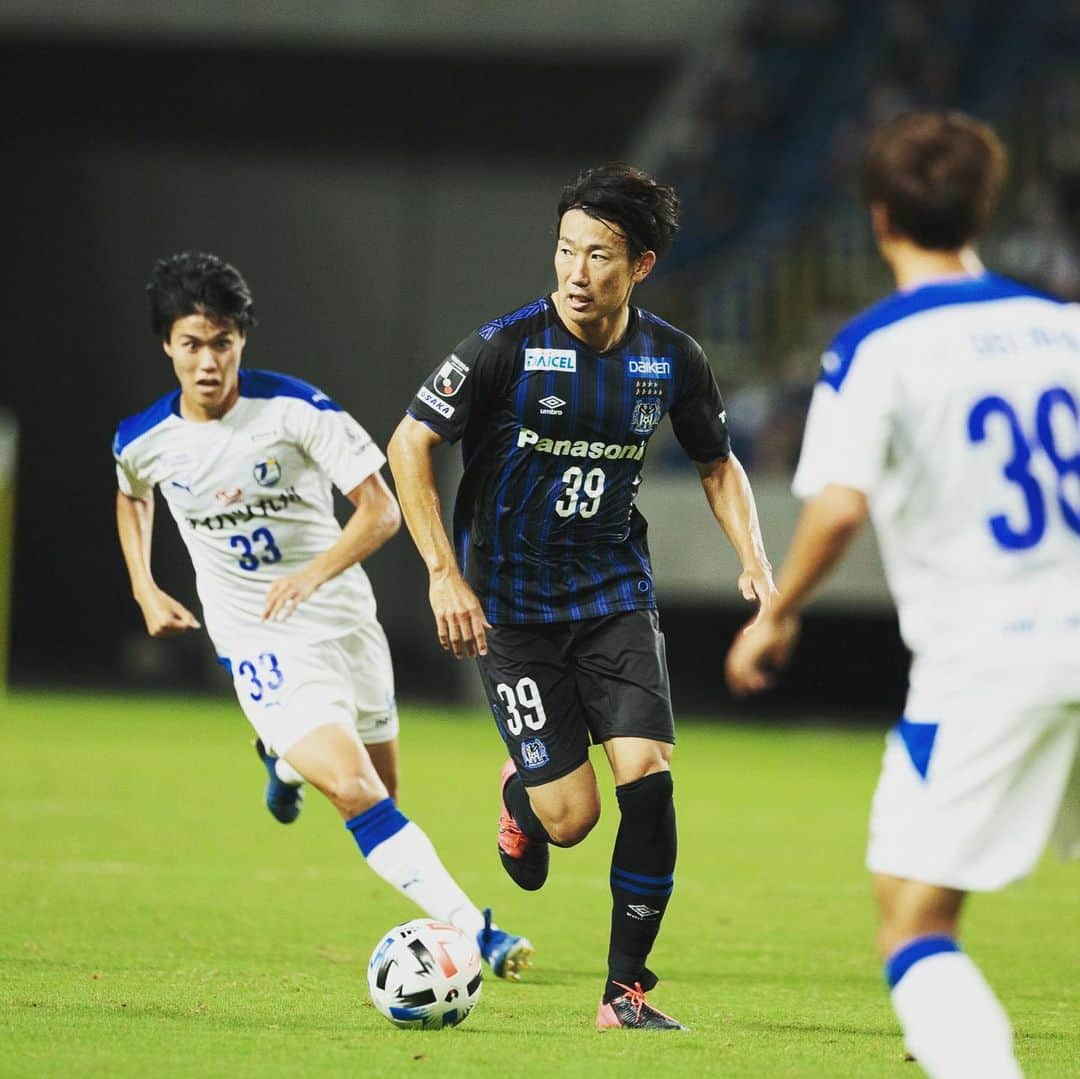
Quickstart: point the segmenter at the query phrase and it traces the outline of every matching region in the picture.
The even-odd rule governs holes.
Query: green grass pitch
[[[364,972],[369,952],[385,929],[418,913],[369,872],[329,805],[310,792],[302,819],[285,829],[262,806],[263,775],[238,708],[223,701],[19,694],[0,705],[4,769],[0,793],[0,1002],[3,1076],[559,1076],[849,1076],[912,1079],[872,949],[872,913],[861,863],[866,814],[882,743],[879,734],[682,724],[675,766],[681,845],[674,898],[652,964],[664,979],[652,998],[692,1027],[687,1034],[598,1033],[592,1028],[607,940],[607,869],[616,816],[608,778],[602,778],[606,813],[593,836],[573,851],[554,851],[552,876],[542,893],[522,894],[503,874],[495,854],[495,784],[502,753],[483,714],[404,710],[402,807],[428,831],[452,872],[480,905],[492,904],[501,923],[533,937],[538,961],[527,982],[515,985],[487,977],[480,1003],[463,1027],[441,1032],[396,1031],[367,1002]],[[1021,1058],[1030,1077],[1080,1075],[1080,922],[1075,869],[1048,859],[1032,880],[996,896],[977,897],[969,907],[966,940],[1013,1015]]]

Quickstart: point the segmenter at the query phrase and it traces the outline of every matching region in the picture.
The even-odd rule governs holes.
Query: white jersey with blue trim
[[[800,498],[812,498],[831,482],[866,493],[905,642],[916,655],[947,661],[974,655],[1011,655],[1031,641],[1045,653],[1069,657],[1075,673],[1080,642],[1080,307],[1060,302],[1001,276],[989,274],[941,280],[890,296],[848,324],[824,356],[821,377],[814,391],[793,490]]]
[[[386,459],[364,429],[325,394],[300,380],[268,371],[241,370],[237,403],[219,420],[193,423],[180,417],[179,389],[119,425],[114,443],[118,484],[123,493],[139,499],[158,487],[177,523],[193,563],[205,624],[220,654],[229,655],[238,644],[267,629],[260,621],[269,588],[274,579],[293,574],[335,543],[342,532],[333,512],[331,483],[346,494],[380,469]],[[322,586],[275,630],[295,639],[326,640],[344,635],[375,615],[375,603],[368,577],[356,564]]]

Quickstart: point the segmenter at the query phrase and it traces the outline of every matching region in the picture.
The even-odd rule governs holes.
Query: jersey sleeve
[[[869,496],[873,495],[883,476],[886,467],[891,427],[891,381],[885,357],[860,355],[864,347],[857,350],[844,377],[840,380],[830,375],[835,366],[834,353],[826,353],[821,378],[814,389],[807,418],[800,457],[792,485],[793,494],[802,499],[814,498],[830,483],[854,488]]]
[[[717,383],[703,351],[696,343],[692,343],[676,400],[669,413],[674,432],[683,448],[692,460],[703,463],[728,458],[730,454],[730,442],[725,408]]]
[[[500,372],[506,368],[505,346],[497,336],[490,342],[477,333],[462,341],[422,384],[407,409],[409,415],[426,425],[448,442],[455,442],[461,438],[471,415],[483,408],[491,393]]]
[[[118,488],[122,493],[133,499],[144,499],[153,489],[153,484],[141,474],[133,453],[127,447],[122,452],[119,448],[119,438],[114,438],[113,450]]]
[[[347,494],[380,469],[387,459],[368,433],[351,415],[337,407],[317,407],[299,402],[293,406],[289,420],[289,433],[296,443],[342,493]]]

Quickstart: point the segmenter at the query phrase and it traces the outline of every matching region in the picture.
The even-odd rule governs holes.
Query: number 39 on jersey
[[[1020,497],[1022,511],[994,512],[986,520],[996,545],[1008,551],[1024,551],[1037,546],[1043,538],[1054,514],[1058,514],[1071,531],[1080,535],[1080,406],[1068,389],[1061,385],[1044,389],[1037,399],[1033,417],[1022,416],[1006,397],[994,394],[982,397],[973,404],[967,417],[967,435],[972,444],[1004,441],[1007,458],[1001,462],[1001,476]],[[1031,467],[1040,451],[1049,460],[1056,475],[1056,490],[1049,491]],[[992,429],[997,426],[999,439],[993,439]]]

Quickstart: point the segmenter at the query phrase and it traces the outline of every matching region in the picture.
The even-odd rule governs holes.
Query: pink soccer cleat
[[[600,1031],[616,1028],[664,1030],[688,1030],[686,1027],[673,1018],[663,1013],[648,1003],[645,992],[637,981],[632,988],[621,983],[614,983],[627,991],[608,1003],[601,1001],[597,1014],[596,1027]]]

